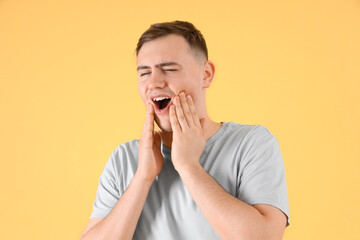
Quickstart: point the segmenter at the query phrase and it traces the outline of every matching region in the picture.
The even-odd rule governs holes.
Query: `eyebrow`
[[[174,62],[166,62],[162,63],[155,65],[157,67],[172,66],[182,66],[181,64]],[[137,69],[137,71],[144,69],[150,69],[150,67],[148,66],[138,66]]]

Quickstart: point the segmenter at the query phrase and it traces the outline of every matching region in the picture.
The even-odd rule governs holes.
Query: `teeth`
[[[160,101],[166,99],[171,99],[168,97],[156,97],[158,98],[153,98],[153,101]]]

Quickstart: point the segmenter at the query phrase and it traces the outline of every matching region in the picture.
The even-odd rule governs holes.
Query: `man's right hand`
[[[163,168],[163,158],[161,152],[161,139],[160,134],[154,131],[154,110],[152,105],[147,102],[147,112],[143,132],[139,144],[139,152],[138,169],[130,184],[111,211],[105,218],[95,218],[89,223],[81,237],[81,240],[100,239],[132,239],[140,216],[147,198],[150,189],[153,181]]]
[[[161,171],[163,167],[163,157],[161,153],[161,138],[159,132],[154,131],[154,109],[153,105],[146,101],[146,106],[147,110],[146,115],[145,122],[141,138],[139,144],[139,153],[138,168],[136,173],[142,178],[147,181],[151,181],[152,182]]]

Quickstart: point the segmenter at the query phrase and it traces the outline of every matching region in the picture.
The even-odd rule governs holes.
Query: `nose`
[[[164,88],[166,84],[165,76],[163,74],[160,69],[154,69],[151,74],[149,79],[148,86],[149,89]]]

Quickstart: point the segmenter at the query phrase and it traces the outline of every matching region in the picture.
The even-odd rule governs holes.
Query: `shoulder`
[[[240,124],[233,122],[228,122],[226,128],[225,133],[223,139],[224,139],[223,143],[237,149],[238,154],[243,157],[250,151],[254,151],[258,152],[265,149],[273,149],[278,147],[278,143],[276,137],[270,132],[268,128],[263,125],[258,125]]]
[[[126,154],[133,153],[138,151],[138,147],[139,141],[138,139],[134,139],[127,142],[121,144],[117,146],[117,147],[112,153],[112,155]]]
[[[131,140],[127,142],[121,144],[114,150],[117,151],[131,151],[136,150],[137,152],[138,148],[139,141],[138,139],[135,139]]]
[[[137,166],[138,154],[138,146],[139,140],[135,139],[121,144],[116,147],[116,149],[112,152],[109,160],[107,164],[110,164],[112,168],[113,168],[117,171],[115,172],[120,172],[124,169],[133,166]]]
[[[255,125],[239,124],[232,122],[229,125],[229,130],[231,130],[229,134],[232,138],[236,138],[238,145],[238,152],[240,159],[241,165],[246,165],[252,162],[252,165],[259,164],[258,166],[263,164],[272,162],[281,165],[282,163],[282,157],[279,143],[277,139],[270,131],[266,126],[262,125]]]
[[[261,138],[264,138],[273,136],[271,132],[268,129],[268,128],[263,125],[257,125],[241,124],[234,122],[227,122],[226,130],[226,137],[229,138],[236,138],[239,142],[239,140],[243,143],[251,141],[255,141]]]

